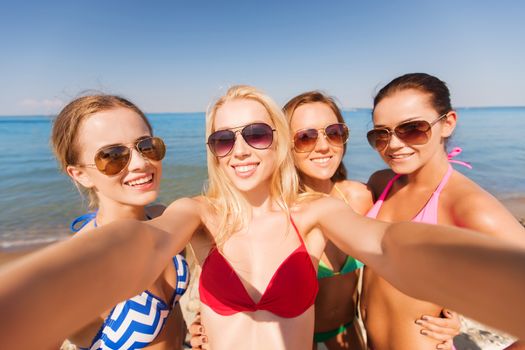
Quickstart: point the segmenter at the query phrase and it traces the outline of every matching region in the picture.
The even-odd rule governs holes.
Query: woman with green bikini
[[[359,214],[364,215],[373,203],[372,196],[365,185],[359,182],[346,180],[347,172],[342,160],[346,150],[346,143],[349,133],[340,110],[332,98],[326,96],[319,92],[314,91],[304,93],[293,98],[283,107],[291,127],[293,138],[294,162],[300,176],[301,191],[312,191],[325,193],[345,201]],[[357,287],[360,268],[363,264],[338,249],[333,243],[329,241],[320,259],[318,268],[319,290],[315,305],[315,324],[314,343],[324,343],[330,349],[362,349],[365,345],[357,322],[355,322],[357,301]]]
[[[334,100],[318,91],[314,91],[301,94],[291,99],[284,107],[292,130],[294,162],[300,176],[302,191],[314,191],[324,193],[343,200],[361,215],[365,215],[373,204],[372,194],[365,184],[347,179],[347,172],[342,160],[346,150],[346,142],[350,134],[341,112]],[[357,285],[362,263],[338,249],[330,240],[327,244],[318,266],[319,291],[315,305],[315,324],[314,343],[324,343],[330,350],[349,349],[363,349],[365,345],[356,317],[357,293]],[[439,336],[441,348],[449,348],[453,335],[459,327],[459,320],[434,317],[428,320]],[[426,329],[431,337],[436,334]],[[448,338],[448,342],[442,340],[442,337]]]

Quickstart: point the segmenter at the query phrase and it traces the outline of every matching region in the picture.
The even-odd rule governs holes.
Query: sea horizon
[[[3,180],[0,185],[0,249],[8,249],[41,242],[48,242],[69,236],[69,223],[77,216],[87,211],[87,205],[67,176],[59,171],[58,165],[52,154],[49,143],[52,118],[48,116],[15,116],[0,118],[0,146],[4,150],[0,155],[0,173]],[[525,144],[522,138],[522,132],[525,128],[525,107],[506,106],[502,107],[480,107],[458,108],[458,126],[450,142],[449,149],[460,146],[464,150],[456,159],[469,162],[473,167],[472,171],[457,165],[453,166],[499,199],[525,198]],[[158,203],[168,204],[178,197],[201,194],[207,177],[205,135],[205,112],[190,113],[147,113],[156,134],[165,140],[168,150],[163,165],[163,177]],[[366,140],[366,131],[372,127],[370,108],[351,110],[345,109],[343,114],[350,128],[350,138],[344,160],[350,179],[366,182],[369,176],[375,171],[386,167],[377,154],[371,149]]]
[[[525,105],[492,105],[488,106],[461,106],[453,107],[454,110],[473,110],[480,109],[478,110],[489,109],[525,109]],[[38,117],[53,118],[57,115],[59,111],[55,113],[25,114],[0,114],[0,118],[25,118]],[[197,115],[204,114],[206,111],[163,111],[157,112],[153,111],[144,111],[145,114],[149,116],[150,115],[190,115],[194,114]],[[342,112],[365,111],[371,111],[373,107],[341,107]]]

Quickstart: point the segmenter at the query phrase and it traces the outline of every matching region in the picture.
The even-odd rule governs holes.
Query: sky
[[[397,76],[410,72],[426,72],[437,76],[449,85],[454,106],[525,106],[525,2],[518,0],[470,1],[435,0],[377,1],[338,0],[322,1],[189,0],[179,1],[109,0],[73,1],[4,1],[0,3],[0,115],[55,114],[73,98],[91,91],[117,94],[127,97],[148,113],[205,111],[208,105],[233,84],[250,84],[264,90],[280,104],[303,91],[319,89],[337,98],[343,108],[371,107],[373,97],[379,88]]]

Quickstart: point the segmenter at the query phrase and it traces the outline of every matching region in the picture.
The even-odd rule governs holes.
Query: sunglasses
[[[273,142],[273,132],[276,130],[266,123],[253,123],[245,126],[229,129],[219,130],[211,134],[208,138],[207,144],[211,152],[218,157],[223,157],[228,155],[233,150],[236,139],[236,134],[239,132],[242,136],[245,142],[251,147],[255,149],[261,150],[269,148]]]
[[[320,129],[303,129],[296,132],[293,139],[293,143],[295,151],[301,153],[311,152],[315,149],[320,133],[324,134],[326,140],[333,146],[342,147],[347,141],[349,137],[349,129],[344,123],[335,123]]]
[[[403,122],[396,126],[391,130],[387,128],[372,129],[367,134],[368,141],[371,146],[378,151],[384,150],[390,142],[393,133],[398,139],[407,144],[414,145],[422,145],[427,143],[432,134],[431,129],[435,124],[448,115],[448,112],[433,120],[435,121],[430,122],[423,120],[416,120]]]
[[[160,161],[165,157],[166,148],[162,139],[158,137],[145,137],[137,140],[130,146],[122,144],[111,145],[102,148],[98,150],[94,158],[94,164],[87,164],[82,166],[91,167],[95,167],[102,173],[109,176],[118,174],[124,170],[128,165],[131,159],[131,151],[134,147],[145,159],[156,161]]]

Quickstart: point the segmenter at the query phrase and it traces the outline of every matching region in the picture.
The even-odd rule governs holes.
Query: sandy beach
[[[504,349],[512,340],[509,336],[489,329],[469,319],[462,319],[462,333],[454,339],[457,350],[475,350],[479,349],[488,350]],[[193,274],[190,288],[181,300],[181,304],[185,320],[190,325],[199,306],[197,281],[198,279],[198,267]],[[502,199],[500,200],[512,214],[525,226],[525,196]],[[45,245],[20,249],[0,250],[0,268],[5,264],[21,257],[45,246]],[[322,345],[319,350],[325,349]]]

